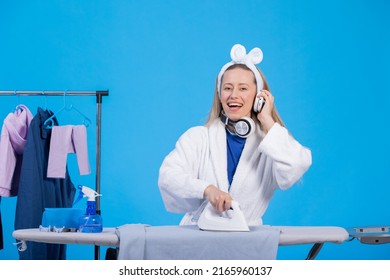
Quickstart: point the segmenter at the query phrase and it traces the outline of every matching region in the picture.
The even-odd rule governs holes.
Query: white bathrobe
[[[249,225],[253,226],[262,224],[262,217],[266,210],[275,190],[279,188],[284,190],[290,187],[299,180],[312,163],[311,151],[303,146],[294,139],[285,128],[276,123],[265,136],[258,125],[254,134],[248,137],[240,158],[229,192],[232,198],[238,201]],[[160,168],[158,183],[165,206],[168,211],[178,213],[186,213],[182,220],[180,225],[194,224],[193,216],[204,201],[203,193],[207,186],[213,185],[228,193],[229,185],[227,171],[227,149],[225,125],[217,118],[210,127],[198,126],[189,129],[177,141],[175,149],[167,155]]]

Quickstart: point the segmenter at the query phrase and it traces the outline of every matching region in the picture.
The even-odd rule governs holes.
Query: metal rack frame
[[[96,96],[96,175],[95,188],[96,192],[100,193],[101,167],[101,129],[102,107],[102,97],[110,95],[108,90],[88,91],[46,91],[48,90],[40,91],[33,91],[15,90],[13,91],[0,91],[0,96],[60,96],[64,95],[69,96]],[[100,259],[100,246],[95,246],[94,256],[95,260]],[[100,202],[100,197],[96,197],[96,210],[99,215],[101,215]]]

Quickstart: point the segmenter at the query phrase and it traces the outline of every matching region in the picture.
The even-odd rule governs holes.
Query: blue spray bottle
[[[100,194],[88,187],[79,185],[80,192],[83,193],[83,197],[88,197],[86,211],[84,215],[80,217],[79,222],[79,231],[86,233],[97,233],[102,232],[103,228],[102,219],[100,215],[96,213],[96,203],[95,199],[97,196],[101,196]]]

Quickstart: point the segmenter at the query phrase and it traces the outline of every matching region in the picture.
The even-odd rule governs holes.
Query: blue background
[[[264,223],[274,225],[317,225],[351,227],[389,224],[389,152],[390,35],[389,3],[384,0],[357,1],[335,0],[320,1],[300,0],[288,1],[272,0],[176,1],[97,0],[23,1],[2,1],[0,8],[0,90],[110,90],[110,96],[103,98],[101,208],[105,227],[113,227],[128,223],[144,223],[154,225],[178,224],[182,215],[168,213],[164,208],[157,185],[158,170],[163,159],[173,148],[178,137],[191,126],[204,124],[211,105],[216,76],[221,66],[230,60],[229,54],[232,44],[241,43],[249,49],[260,47],[264,53],[264,59],[260,66],[270,85],[280,115],[295,138],[312,150],[313,164],[302,180],[288,191],[277,191],[264,218]],[[390,259],[390,245],[365,245],[356,240],[340,244],[326,244],[316,259]],[[26,104],[35,115],[38,105],[56,111],[63,106],[63,97],[10,97],[0,99],[0,119],[4,119],[20,103]],[[5,248],[0,251],[0,259],[18,259],[12,235],[16,197],[1,199]],[[79,177],[75,157],[69,156],[68,161],[73,183],[94,186],[96,130],[93,124],[88,129],[89,152],[93,174]],[[65,100],[94,120],[96,106],[95,97],[69,97]],[[310,245],[279,247],[278,259],[305,259]],[[93,259],[93,245],[68,245],[68,259]],[[57,116],[61,124],[82,122],[77,114],[64,112]],[[84,201],[77,206],[84,208]]]

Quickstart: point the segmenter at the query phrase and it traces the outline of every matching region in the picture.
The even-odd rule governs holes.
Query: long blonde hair
[[[216,79],[216,81],[214,93],[214,97],[211,109],[207,120],[205,124],[206,126],[210,126],[213,121],[219,117],[222,110],[222,106],[218,93],[217,87],[218,79]],[[271,114],[274,121],[285,127],[285,126],[277,111],[275,103],[271,113]],[[234,64],[228,68],[225,72],[232,69],[238,68],[246,70],[251,71],[246,65],[242,64]],[[270,91],[269,87],[264,75],[263,74],[260,70],[260,69],[256,67],[260,74],[263,80],[263,89]],[[259,123],[260,127],[262,127],[261,123],[258,120],[255,113],[252,111],[251,117],[255,122]]]

